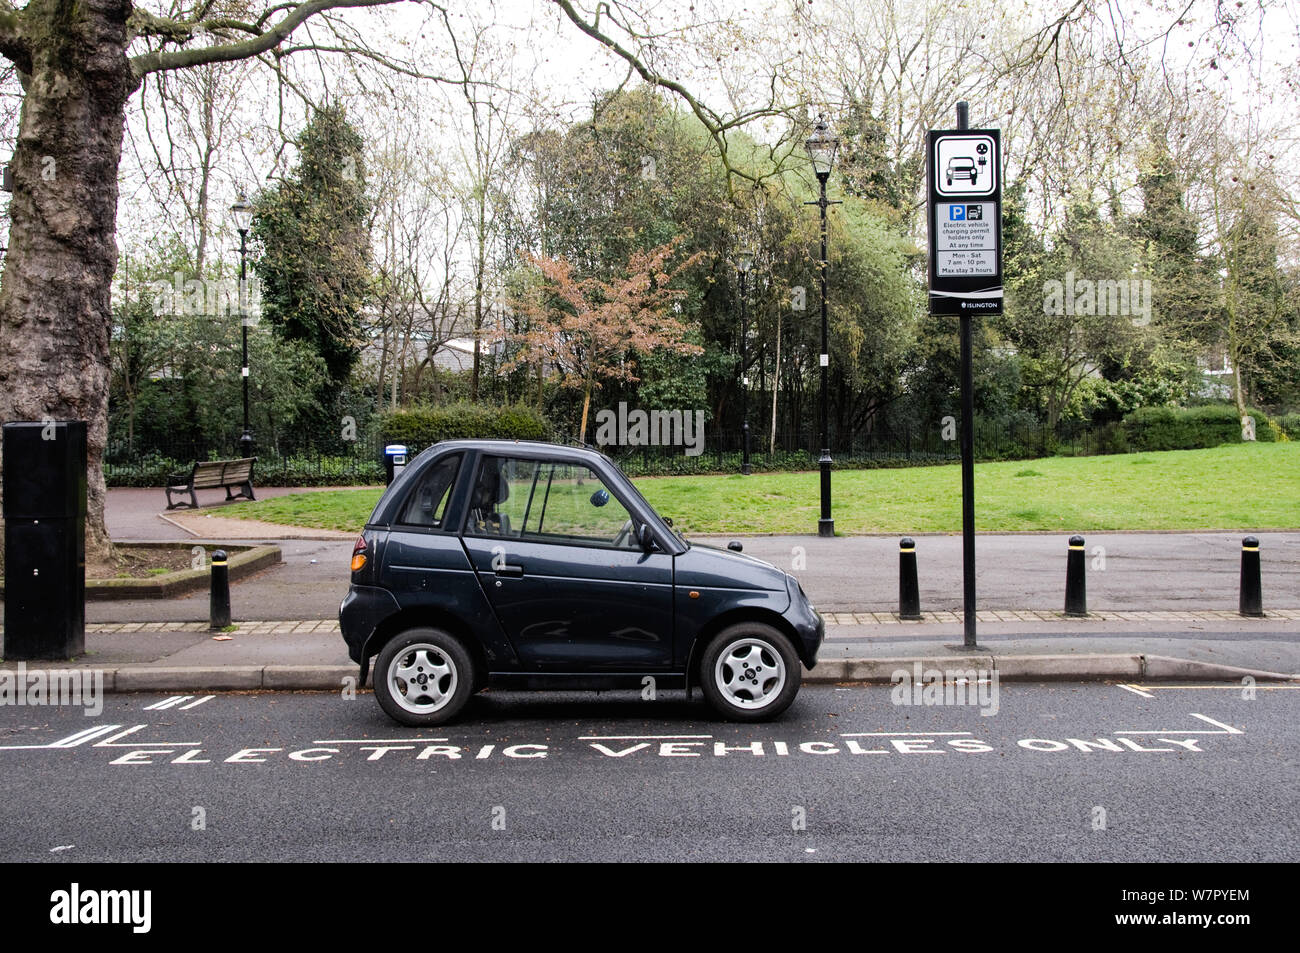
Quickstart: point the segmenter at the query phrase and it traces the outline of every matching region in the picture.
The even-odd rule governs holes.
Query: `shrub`
[[[1123,427],[1129,449],[1137,451],[1152,451],[1205,448],[1241,441],[1241,425],[1236,408],[1231,405],[1207,405],[1191,408],[1147,407],[1138,409],[1124,418]],[[1276,438],[1266,415],[1256,409],[1248,413],[1255,419],[1256,440],[1270,442]]]
[[[467,403],[458,403],[439,407],[416,407],[381,414],[376,425],[384,443],[405,443],[412,455],[442,440],[467,439],[493,439],[548,440],[552,437],[550,425],[535,409],[519,405],[495,406]]]
[[[255,489],[260,486],[308,487],[327,486],[382,485],[385,479],[383,464],[374,456],[340,455],[306,454],[288,457],[259,456],[254,468],[253,481]],[[149,455],[137,461],[122,463],[106,462],[104,467],[106,484],[111,487],[163,487],[169,475],[189,472],[194,460],[176,460],[156,455]]]
[[[1293,412],[1282,415],[1277,418],[1277,422],[1284,434],[1291,440],[1300,440],[1300,412]]]

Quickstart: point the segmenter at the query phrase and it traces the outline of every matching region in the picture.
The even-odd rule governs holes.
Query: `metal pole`
[[[820,194],[819,198],[821,243],[819,268],[820,274],[821,308],[820,398],[821,453],[819,460],[821,509],[818,527],[819,537],[834,537],[834,522],[831,516],[831,456],[829,444],[828,375],[829,354],[828,345],[827,263],[827,206],[826,185],[829,175],[828,171],[825,175],[819,174]]]
[[[973,455],[973,420],[972,317],[968,312],[960,315],[960,366],[961,412],[960,439],[962,499],[963,549],[963,603],[964,647],[975,647],[977,643],[974,492]],[[964,130],[969,128],[968,103],[962,101],[957,103],[957,129]]]
[[[246,231],[241,229],[241,254],[239,300],[241,320],[242,352],[241,370],[243,415],[243,431],[240,441],[241,453],[243,457],[251,457],[252,440],[249,425],[249,397],[248,393],[249,377],[248,344],[246,304]]]
[[[747,356],[747,316],[746,293],[746,271],[742,270],[739,273],[741,321],[742,327],[740,373],[740,381],[742,392],[742,464],[741,471],[743,475],[750,475],[752,471],[750,460],[750,436],[748,416],[748,390],[746,382]]]

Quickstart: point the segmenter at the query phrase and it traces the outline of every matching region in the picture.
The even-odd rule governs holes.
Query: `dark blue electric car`
[[[742,553],[689,543],[655,512],[613,461],[594,451],[541,443],[469,440],[439,443],[418,456],[384,492],[354,549],[350,589],[340,608],[341,631],[364,682],[374,659],[374,695],[388,715],[407,725],[437,725],[454,717],[472,694],[486,687],[535,689],[700,688],[714,708],[728,718],[755,722],[776,716],[792,703],[801,682],[801,666],[814,667],[825,626],[793,576]]]

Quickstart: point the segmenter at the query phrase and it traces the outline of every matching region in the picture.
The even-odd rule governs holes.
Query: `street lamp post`
[[[831,510],[831,459],[829,435],[828,372],[829,365],[827,283],[827,206],[839,202],[827,202],[826,185],[838,151],[839,140],[832,135],[824,119],[820,115],[813,132],[805,144],[820,186],[820,195],[818,201],[805,203],[819,205],[821,244],[819,266],[821,302],[820,400],[821,455],[819,459],[820,475],[820,517],[818,523],[818,534],[822,537],[833,537],[835,533]]]
[[[740,376],[742,403],[742,464],[741,471],[743,475],[750,475],[752,471],[750,460],[750,433],[748,417],[747,344],[748,329],[747,324],[746,278],[753,265],[754,253],[745,249],[738,254],[736,264],[738,275],[741,323]]]
[[[243,418],[243,431],[239,443],[242,457],[251,457],[253,441],[249,423],[249,399],[248,320],[246,310],[247,295],[246,288],[246,239],[252,223],[253,209],[249,203],[245,194],[241,193],[238,200],[230,209],[241,239],[240,254],[240,267],[239,306],[241,321],[242,353],[241,367]]]

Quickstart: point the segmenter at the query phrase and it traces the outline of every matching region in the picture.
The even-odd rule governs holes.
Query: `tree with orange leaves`
[[[611,280],[578,276],[567,259],[526,256],[539,269],[542,281],[509,301],[524,330],[500,333],[512,350],[503,371],[525,366],[546,371],[563,387],[583,391],[583,405],[579,440],[584,443],[592,392],[609,380],[638,382],[634,354],[647,354],[660,349],[683,355],[702,354],[703,348],[686,340],[691,327],[677,316],[674,307],[688,292],[671,286],[675,279],[701,259],[703,253],[697,253],[672,266],[681,238],[657,248],[632,254],[622,275]]]

